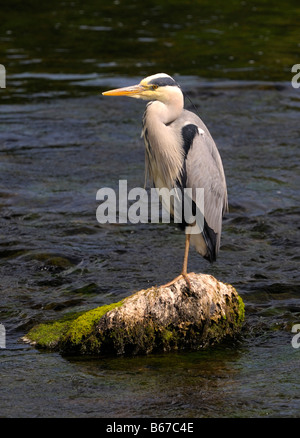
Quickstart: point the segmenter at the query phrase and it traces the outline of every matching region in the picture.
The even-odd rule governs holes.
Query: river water
[[[300,324],[299,284],[299,125],[300,91],[291,87],[290,63],[294,54],[295,29],[294,25],[262,62],[258,52],[266,50],[276,36],[275,26],[284,29],[290,15],[268,14],[268,25],[257,35],[260,20],[266,22],[266,10],[258,8],[260,15],[253,10],[245,22],[242,17],[232,6],[247,7],[247,2],[233,2],[228,9],[212,11],[208,1],[203,11],[201,31],[196,28],[195,9],[186,12],[181,22],[182,8],[177,5],[176,14],[169,17],[168,2],[158,4],[148,17],[140,15],[137,3],[130,8],[105,2],[97,10],[89,1],[85,6],[68,9],[65,2],[57,2],[34,13],[24,1],[18,20],[14,8],[6,11],[4,64],[7,70],[7,88],[1,90],[0,167],[0,268],[1,282],[0,322],[6,327],[6,349],[0,349],[1,417],[300,417],[300,349],[291,332],[293,325]],[[190,271],[208,273],[235,286],[246,304],[245,324],[240,340],[205,351],[152,355],[144,357],[92,358],[63,357],[57,353],[40,351],[21,342],[21,338],[35,324],[60,318],[64,315],[117,301],[142,288],[164,283],[177,275],[181,267],[185,236],[173,224],[99,224],[96,219],[97,190],[104,187],[117,189],[119,180],[128,180],[128,189],[144,186],[144,149],[140,135],[144,103],[131,99],[102,97],[101,92],[110,88],[132,84],[160,70],[173,74],[197,108],[219,147],[227,179],[230,211],[224,219],[221,249],[217,262],[211,265],[191,249],[189,263]],[[203,55],[203,67],[196,69],[193,57],[199,40],[207,42]],[[247,52],[237,47],[233,32],[243,24],[240,39],[254,49]],[[182,58],[182,66],[163,59],[169,49]],[[130,25],[134,37],[123,42]],[[226,50],[219,34],[227,37]],[[110,44],[102,36],[111,34]],[[185,107],[195,110],[187,99]],[[142,50],[150,47],[147,57]],[[187,52],[191,43],[195,50]],[[131,10],[137,11],[134,21]]]

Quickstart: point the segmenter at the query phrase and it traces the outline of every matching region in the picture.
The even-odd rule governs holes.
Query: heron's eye
[[[156,90],[158,87],[158,85],[154,84],[152,86],[152,90]]]

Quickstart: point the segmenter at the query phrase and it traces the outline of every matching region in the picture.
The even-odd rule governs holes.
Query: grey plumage
[[[204,188],[204,217],[207,225],[216,234],[214,250],[209,252],[208,235],[205,240],[202,234],[191,234],[191,243],[201,255],[207,258],[211,261],[215,260],[219,252],[222,226],[222,217],[228,208],[226,181],[221,158],[216,145],[206,126],[198,116],[187,110],[183,109],[175,120],[163,126],[156,120],[155,128],[153,120],[149,120],[149,110],[155,111],[155,100],[147,104],[143,119],[143,129],[142,134],[144,138],[146,151],[146,172],[157,188],[166,187],[170,189],[176,185],[176,180],[182,180],[182,167],[186,167],[186,181],[183,187],[189,187],[193,189]],[[196,126],[198,131],[194,137],[186,155],[184,149],[185,139],[181,132],[189,125]]]

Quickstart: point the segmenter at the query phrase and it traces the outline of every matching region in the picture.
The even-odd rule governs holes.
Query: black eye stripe
[[[178,85],[172,78],[168,77],[160,77],[162,78],[157,78],[153,79],[149,82],[149,86],[150,84],[157,85],[158,87],[167,86],[178,86]]]

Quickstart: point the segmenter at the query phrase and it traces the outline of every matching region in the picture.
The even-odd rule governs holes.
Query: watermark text
[[[0,325],[0,349],[5,349],[6,347],[6,331],[5,327],[1,322]]]
[[[291,83],[293,88],[297,89],[300,88],[300,64],[295,64],[294,66],[293,64],[291,71],[292,73],[296,73],[293,77]]]
[[[4,66],[5,65],[0,64],[0,88],[6,88],[6,70]]]
[[[142,223],[169,223],[172,221],[177,224],[182,224],[188,227],[188,234],[197,234],[203,232],[204,222],[204,188],[198,188],[194,189],[188,188],[181,189],[177,187],[171,189],[163,188],[160,189],[152,188],[149,194],[144,188],[136,187],[128,191],[126,180],[120,180],[118,190],[106,187],[98,190],[96,196],[96,200],[101,202],[96,211],[96,215],[97,221],[101,224],[109,223],[113,224],[118,223],[122,224],[129,223],[133,224]],[[160,213],[160,201],[163,207],[162,213]]]
[[[294,324],[292,327],[291,331],[292,333],[296,333],[292,338],[292,339],[291,343],[293,348],[297,349],[300,348],[300,324]]]

